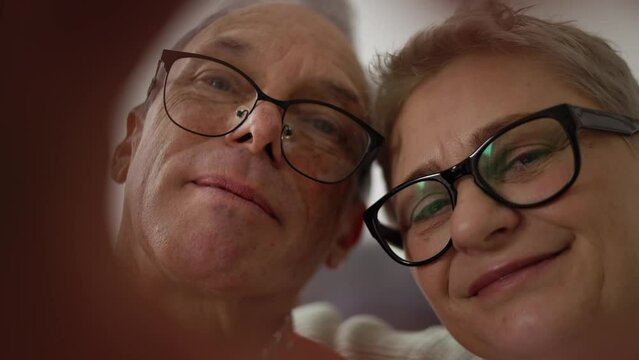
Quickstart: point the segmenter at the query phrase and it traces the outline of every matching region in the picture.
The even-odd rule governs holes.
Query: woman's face
[[[511,209],[497,203],[478,188],[470,177],[463,178],[454,185],[458,191],[457,204],[450,221],[453,247],[435,263],[412,269],[415,279],[443,322],[462,344],[480,356],[493,359],[552,358],[576,357],[599,339],[622,339],[621,334],[636,334],[639,323],[639,155],[622,136],[588,130],[579,133],[582,167],[578,178],[569,190],[558,199],[544,206],[528,209]],[[392,160],[392,186],[396,186],[418,169],[435,165],[436,171],[449,168],[469,155],[486,136],[485,130],[563,102],[596,109],[597,104],[564,85],[540,62],[524,57],[484,54],[458,58],[436,75],[420,85],[408,99],[397,121],[391,145],[397,149]],[[619,324],[635,324],[634,329]]]

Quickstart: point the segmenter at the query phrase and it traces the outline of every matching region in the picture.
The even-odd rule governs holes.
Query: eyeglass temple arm
[[[632,135],[639,132],[639,122],[627,117],[602,111],[575,107],[571,107],[570,109],[579,121],[580,125],[585,128],[605,131],[623,134],[626,135]]]
[[[157,76],[159,72],[162,62],[161,58],[158,62],[155,73],[154,74],[149,86],[147,90],[147,98],[148,98],[156,86],[157,80]]]

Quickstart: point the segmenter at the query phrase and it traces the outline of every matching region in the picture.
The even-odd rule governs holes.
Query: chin
[[[444,325],[450,324],[449,329],[451,333],[461,344],[480,357],[490,359],[549,359],[573,342],[579,343],[587,336],[595,321],[594,316],[597,312],[597,305],[581,295],[579,290],[558,283],[557,285],[543,290],[537,289],[533,292],[522,293],[516,298],[487,310],[479,306],[473,306],[462,313],[457,309],[447,315],[441,313]]]
[[[154,249],[156,260],[164,272],[176,279],[199,281],[227,273],[241,265],[244,258],[250,255],[246,241],[212,231],[189,232],[185,230],[177,233],[165,234],[155,240]]]

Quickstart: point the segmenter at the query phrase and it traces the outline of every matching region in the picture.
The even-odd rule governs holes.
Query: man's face
[[[135,126],[127,138],[131,145],[130,161],[123,156],[127,165],[124,215],[119,240],[127,242],[142,271],[158,273],[176,283],[202,291],[244,294],[296,293],[320,262],[338,263],[357,234],[361,206],[356,199],[353,179],[334,185],[319,184],[298,174],[283,159],[280,151],[281,109],[271,103],[261,101],[242,126],[226,136],[210,138],[192,134],[175,126],[167,117],[160,94],[153,100],[145,119],[134,118],[129,124]],[[237,66],[254,79],[263,91],[277,99],[306,98],[321,100],[337,105],[360,117],[364,115],[366,93],[364,76],[346,39],[334,26],[318,15],[298,6],[263,5],[250,7],[233,12],[205,28],[190,41],[184,51],[216,57]],[[353,94],[353,98],[338,96],[344,92]]]
[[[512,209],[501,205],[481,191],[469,176],[455,183],[458,193],[457,205],[450,220],[453,248],[435,263],[413,269],[415,278],[443,322],[460,342],[478,355],[492,359],[561,358],[571,351],[578,351],[584,343],[599,336],[609,324],[618,324],[633,316],[635,325],[638,317],[639,291],[636,282],[639,277],[639,190],[639,156],[622,137],[588,129],[578,133],[582,164],[580,176],[567,192],[550,204],[530,209]],[[398,119],[392,144],[399,147],[393,159],[392,185],[396,186],[415,170],[434,162],[439,170],[447,169],[469,155],[479,144],[476,134],[485,129],[561,103],[597,108],[595,103],[564,85],[541,63],[524,56],[480,54],[458,58],[435,76],[422,83],[408,99]]]

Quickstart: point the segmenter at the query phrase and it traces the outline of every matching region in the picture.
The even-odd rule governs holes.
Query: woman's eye
[[[541,148],[530,151],[524,152],[515,156],[512,160],[509,161],[506,167],[506,171],[517,170],[523,170],[532,166],[547,158],[552,152],[549,148]]]
[[[447,208],[450,204],[450,199],[441,198],[443,199],[438,199],[430,202],[426,204],[415,212],[413,216],[413,222],[419,222],[417,221],[427,220],[441,212],[441,210]]]
[[[529,145],[525,146],[507,147],[492,152],[490,156],[483,157],[480,164],[482,176],[493,181],[511,181],[515,179],[521,180],[538,173],[547,163],[558,149],[552,146],[542,145]]]

